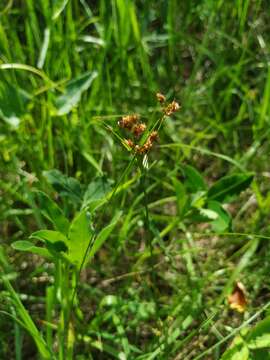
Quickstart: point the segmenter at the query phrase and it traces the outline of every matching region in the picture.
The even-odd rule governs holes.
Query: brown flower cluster
[[[132,131],[135,137],[138,138],[143,134],[146,129],[146,125],[143,123],[138,123],[140,124],[136,124],[133,128]]]
[[[180,109],[180,107],[179,103],[174,100],[170,103],[167,103],[166,105],[166,97],[162,94],[157,92],[156,97],[159,102],[159,103],[163,105],[163,111],[166,116],[168,116],[172,115],[172,114]]]
[[[165,115],[169,116],[180,109],[180,105],[175,101],[173,101],[167,105],[164,109],[164,111]]]
[[[137,123],[139,119],[139,115],[135,114],[133,114],[131,115],[124,116],[118,121],[118,125],[122,128],[126,128],[125,129],[131,130],[136,123]]]
[[[166,97],[162,94],[160,93],[156,93],[156,97],[157,99],[161,104],[165,102],[166,101]]]
[[[154,143],[158,138],[158,132],[156,131],[152,131],[154,132],[151,132],[146,141],[142,146],[138,145],[135,145],[135,152],[139,154],[144,154],[148,152],[152,147]]]
[[[137,144],[134,141],[134,139],[138,140],[142,135],[146,131],[147,127],[145,123],[139,121],[139,115],[135,114],[131,115],[127,115],[122,117],[118,122],[119,127],[126,130],[130,133],[132,138],[125,139],[125,145],[127,145],[129,149],[134,151],[135,153],[140,155],[145,154],[153,147],[154,142],[156,142],[158,138],[158,131],[152,131],[148,136],[146,140],[143,145]],[[157,93],[156,97],[159,103],[162,104],[162,110],[165,116],[169,116],[180,109],[180,105],[174,100],[170,103],[166,103],[166,98],[162,93]]]
[[[118,122],[119,127],[123,128],[130,132],[134,139],[139,139],[146,130],[147,128],[145,123],[139,122],[139,116],[135,114],[131,115],[123,116]],[[143,145],[136,144],[131,138],[125,140],[125,144],[137,154],[144,154],[148,152],[152,147],[154,142],[158,139],[158,135],[157,131],[152,131],[149,135]]]
[[[134,150],[136,154],[140,154],[141,155],[145,154],[152,148],[154,143],[158,138],[158,132],[156,131],[154,131],[150,133],[150,134],[147,138],[144,144],[142,145],[135,144],[133,140],[129,139],[125,139],[125,144],[130,148]]]

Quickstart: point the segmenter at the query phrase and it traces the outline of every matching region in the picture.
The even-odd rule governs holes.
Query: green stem
[[[70,320],[71,318],[71,309],[72,305],[71,303],[72,289],[70,289],[70,269],[68,264],[62,263],[61,266],[61,303],[60,326],[60,339],[61,337],[60,352],[61,360],[72,360],[73,356],[73,347],[74,343],[73,338],[73,328]]]
[[[143,194],[144,194],[143,198],[145,213],[146,234],[146,240],[147,248],[150,254],[151,278],[154,285],[155,282],[154,269],[153,246],[153,240],[151,236],[151,231],[150,220],[148,204],[148,198],[146,188],[146,181],[147,171],[142,162],[141,160],[139,165],[142,174],[141,181],[141,185],[143,190]]]
[[[49,324],[51,324],[53,320],[53,309],[55,305],[55,295],[54,286],[48,286],[46,289],[46,322]],[[46,329],[46,341],[48,345],[49,349],[53,347],[53,329],[49,326],[47,326]]]
[[[57,285],[56,289],[58,300],[60,304],[61,308],[60,309],[60,313],[58,325],[58,342],[59,340],[58,356],[59,360],[64,360],[65,352],[64,328],[65,324],[64,323],[64,304],[63,293],[64,289],[63,288],[62,267],[61,261],[60,259],[57,263],[57,270],[56,268],[57,276]]]

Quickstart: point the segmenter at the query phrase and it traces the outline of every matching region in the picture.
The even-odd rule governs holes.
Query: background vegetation
[[[37,350],[33,339],[17,320],[23,321],[19,306],[7,285],[8,280],[53,351],[58,352],[60,339],[55,340],[60,305],[55,292],[55,263],[34,254],[14,250],[11,245],[14,241],[26,240],[32,232],[53,227],[46,218],[37,190],[47,193],[59,205],[70,222],[84,205],[89,208],[93,225],[99,231],[118,217],[106,241],[81,273],[72,321],[73,331],[74,359],[220,359],[241,328],[249,336],[246,341],[236,337],[237,349],[223,355],[223,359],[269,359],[270,334],[269,311],[269,210],[270,206],[269,169],[270,76],[269,63],[270,10],[268,1],[254,0],[146,1],[114,0],[10,1],[1,2],[0,9],[0,249],[1,272],[0,359],[38,359]],[[170,102],[175,98],[181,105],[181,110],[165,119],[159,132],[159,141],[148,155],[148,169],[142,170],[120,140],[127,135],[116,124],[123,115],[137,113],[150,126],[161,117],[160,105],[156,99],[155,92],[162,92]],[[229,308],[227,298],[238,280],[245,285],[248,303],[242,314]],[[258,332],[264,336],[264,344],[252,343]],[[106,196],[114,189],[114,196],[106,203]]]

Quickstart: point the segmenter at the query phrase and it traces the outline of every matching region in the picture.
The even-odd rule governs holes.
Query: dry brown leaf
[[[245,311],[247,305],[247,301],[245,293],[246,293],[244,286],[241,282],[237,282],[232,293],[228,296],[228,301],[230,308],[237,311],[241,313]]]

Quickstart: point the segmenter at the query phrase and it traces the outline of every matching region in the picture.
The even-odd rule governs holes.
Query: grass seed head
[[[154,131],[150,133],[149,138],[148,138],[151,143],[152,141],[152,143],[158,139],[158,132],[156,131]]]
[[[180,107],[179,103],[177,103],[174,99],[170,104],[165,107],[164,111],[165,115],[169,116],[180,109]]]
[[[160,103],[164,103],[166,101],[166,97],[162,94],[160,93],[156,93],[156,97],[157,99]]]
[[[124,141],[127,146],[132,149],[136,146],[135,145],[134,142],[130,139],[125,139]]]
[[[141,136],[146,129],[146,125],[143,123],[138,123],[140,124],[135,124],[133,128],[132,129],[132,133],[133,133],[136,138],[137,136],[137,138]]]
[[[140,117],[136,114],[132,114],[132,115],[123,116],[118,122],[119,127],[129,129],[127,130],[131,130],[134,125],[138,122],[139,118]]]
[[[151,132],[143,146],[136,145],[135,148],[135,152],[138,154],[145,154],[153,147],[153,143],[157,140],[158,136],[158,132],[156,131],[152,131],[154,132]]]

